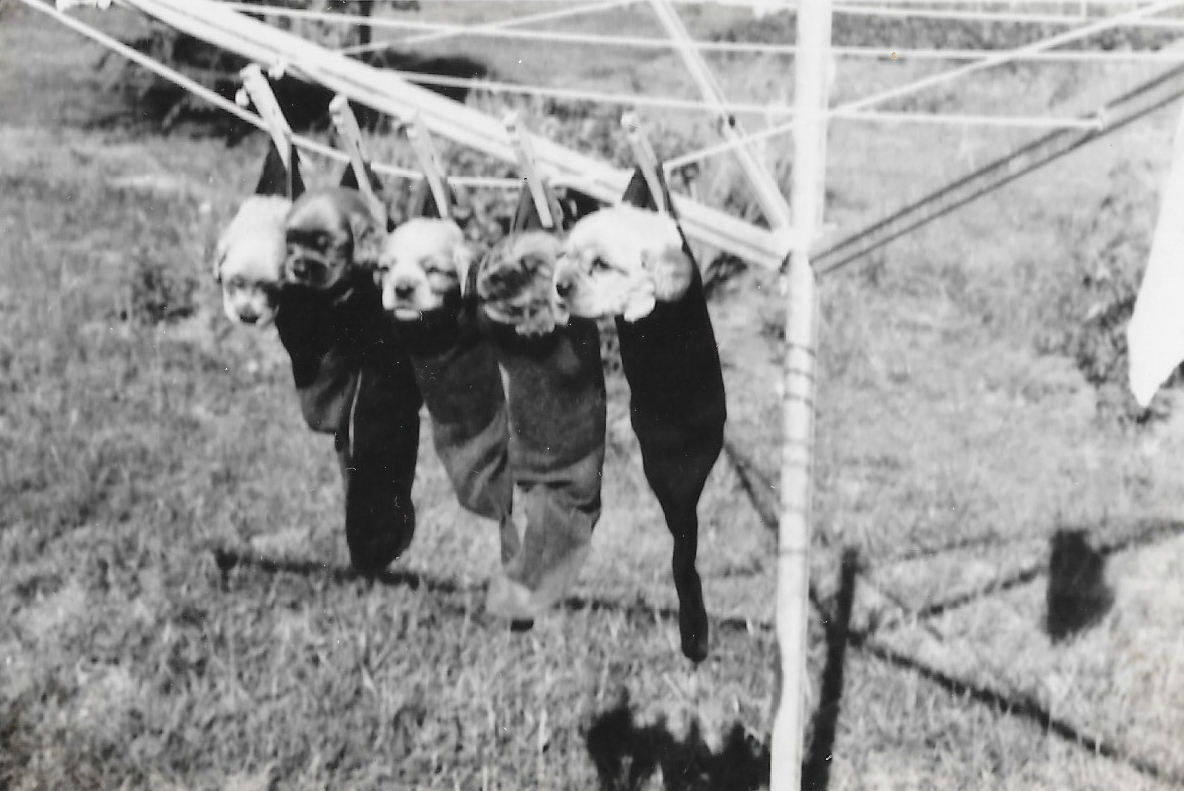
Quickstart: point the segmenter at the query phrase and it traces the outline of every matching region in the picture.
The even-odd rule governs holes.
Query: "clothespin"
[[[337,94],[329,105],[331,118],[347,154],[355,175],[359,190],[370,205],[375,217],[385,225],[386,221],[386,212],[381,200],[376,194],[370,181],[368,163],[369,159],[365,151],[360,129],[347,97],[343,94]]]
[[[658,211],[662,213],[669,213],[669,207],[666,202],[666,197],[662,182],[658,174],[658,160],[649,139],[641,128],[640,120],[635,113],[629,112],[622,116],[621,122],[634,155],[634,160],[642,173]]]
[[[292,130],[272,90],[270,83],[258,64],[250,64],[239,71],[243,84],[243,89],[236,96],[236,101],[244,107],[248,99],[256,108],[280,154],[286,169],[291,170],[291,146]]]
[[[451,216],[451,210],[449,194],[445,184],[444,172],[435,146],[430,133],[419,114],[415,112],[405,127],[405,132],[419,162],[422,171],[430,189],[440,218],[446,219]]]
[[[537,212],[542,225],[548,229],[556,229],[559,218],[554,216],[548,197],[546,185],[538,169],[528,133],[520,123],[517,111],[505,115],[503,123],[510,137],[510,141],[518,160],[519,167],[530,191]]]

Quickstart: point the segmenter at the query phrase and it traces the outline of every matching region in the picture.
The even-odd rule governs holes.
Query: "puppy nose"
[[[414,295],[415,288],[414,284],[403,282],[399,282],[395,284],[394,291],[397,297],[403,299],[409,298]]]
[[[259,319],[259,315],[252,313],[240,313],[240,318],[244,323],[249,324],[255,324]]]
[[[558,295],[562,298],[568,297],[573,289],[574,285],[571,281],[564,279],[559,279],[556,283],[555,288]]]

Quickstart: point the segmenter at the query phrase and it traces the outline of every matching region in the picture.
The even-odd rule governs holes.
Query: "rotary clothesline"
[[[1001,51],[969,64],[833,108],[826,113],[827,117],[872,122],[951,124],[1054,129],[1097,129],[1104,126],[1105,117],[1067,118],[974,115],[970,114],[930,114],[871,111],[866,108],[981,69],[1041,54],[1052,47],[1088,36],[1182,4],[1182,0],[1164,0],[1121,15],[1099,20],[1013,50]],[[389,70],[393,74],[419,83],[609,102],[639,106],[651,101],[714,110],[719,108],[708,103],[659,97],[607,94],[597,92],[518,85],[466,78],[454,78]],[[174,70],[71,20],[73,28],[219,107],[260,128],[266,128],[262,120]],[[663,164],[668,173],[711,156],[727,152],[743,144],[760,141],[795,128],[796,119],[741,136],[738,141],[728,141],[666,160]],[[458,176],[453,179],[458,186],[508,188],[519,185],[516,179]],[[347,159],[344,153],[306,137],[296,135],[293,142],[305,150],[340,161]],[[417,179],[421,177],[418,172],[390,164],[375,163],[376,172],[401,178]],[[767,119],[792,115],[786,108],[767,105],[759,108]],[[226,6],[241,6],[241,3],[220,3]],[[265,6],[250,6],[257,11]]]
[[[259,116],[246,110],[181,73],[71,17],[63,16],[60,21],[72,29],[261,130],[266,130],[266,124]],[[867,121],[927,123],[947,125],[972,125],[1071,129],[1097,127],[1097,120],[1066,118],[877,112],[851,113],[849,119]],[[445,78],[408,72],[392,71],[410,80],[424,83],[477,88],[496,91],[501,84],[458,78]],[[520,186],[518,179],[474,176],[457,176],[449,178],[456,186],[510,189]],[[298,148],[341,162],[349,160],[345,153],[305,136],[293,135],[293,142]],[[423,178],[419,172],[387,163],[376,162],[372,166],[377,173],[413,180]],[[570,91],[565,94],[568,98],[591,99],[597,97],[589,93]],[[682,164],[672,158],[667,164],[667,169],[675,169]],[[530,87],[507,85],[509,89],[530,92]],[[621,103],[636,103],[633,96],[622,96]]]
[[[267,123],[257,114],[249,111],[174,69],[163,64],[90,26],[68,15],[53,11],[39,4],[29,4],[34,8],[41,9],[56,16],[63,25],[170,81],[208,102],[263,131],[268,131]],[[521,179],[477,176],[454,176],[448,180],[456,186],[516,189],[521,186]],[[301,149],[346,164],[350,160],[346,153],[303,135],[292,134],[292,144]],[[370,163],[370,167],[378,173],[411,180],[423,179],[423,175],[417,171],[385,163]]]
[[[827,118],[841,118],[856,114],[868,107],[890,101],[975,72],[1013,62],[1021,55],[1046,50],[1111,29],[1128,20],[1152,15],[1184,5],[1183,0],[1161,0],[1155,3],[1123,14],[1082,25],[1072,30],[1057,34],[1015,49],[1000,51],[975,62],[948,70],[829,109],[826,113]],[[755,132],[668,160],[665,165],[669,169],[676,169],[712,156],[792,131],[802,122],[799,118]]]
[[[476,25],[380,17],[363,17],[342,13],[289,8],[283,6],[228,1],[223,4],[238,11],[349,26],[368,26],[382,29],[420,31],[421,35],[351,46],[340,51],[350,54],[379,50],[393,46],[406,46],[438,40],[443,37],[475,37],[653,50],[672,50],[678,45],[664,38],[550,30],[519,30],[518,25],[610,9],[633,3],[638,0],[615,0],[602,5]],[[933,59],[984,58],[983,50],[929,48],[833,46],[829,50],[838,56],[882,59],[894,54],[898,57]],[[689,45],[701,51],[719,54],[794,56],[800,52],[796,45],[765,43],[692,40]],[[1159,53],[1151,51],[1129,51],[1125,52],[1081,52],[1033,53],[1020,59],[1038,61],[1140,59]],[[1118,24],[1125,27],[1144,26],[1184,31],[1184,19],[1154,19],[1136,18]],[[1079,24],[1088,18],[1078,17],[1057,17],[1058,24]],[[852,9],[848,13],[875,14],[873,9]],[[1184,54],[1166,53],[1164,59],[1183,59]]]

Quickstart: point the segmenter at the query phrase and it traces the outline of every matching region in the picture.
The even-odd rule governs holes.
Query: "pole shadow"
[[[824,618],[827,646],[826,663],[822,674],[819,706],[814,716],[810,749],[802,768],[802,787],[814,791],[825,791],[829,786],[834,744],[842,700],[846,651],[851,637],[850,626],[859,562],[858,552],[847,548],[843,553],[840,570],[840,585],[835,600],[835,611],[832,616]]]

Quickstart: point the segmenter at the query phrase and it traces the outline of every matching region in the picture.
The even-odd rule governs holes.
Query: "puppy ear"
[[[212,259],[212,274],[216,283],[222,284],[222,267],[228,252],[228,246],[227,241],[224,237],[219,239],[215,247]]]
[[[369,214],[355,213],[350,216],[350,224],[353,246],[353,264],[363,269],[374,270],[378,269],[378,263],[385,241],[386,233]]]
[[[469,274],[475,260],[475,254],[466,243],[462,241],[453,247],[453,259],[460,286],[461,294],[465,295],[468,289]]]
[[[554,287],[553,281],[549,296],[549,303],[553,321],[556,326],[564,326],[568,324],[570,320],[570,312],[567,305],[559,296],[557,291]]]
[[[658,301],[673,302],[681,298],[691,284],[695,262],[679,247],[670,246],[657,250],[642,250],[642,268],[649,273],[653,283],[653,295]]]

